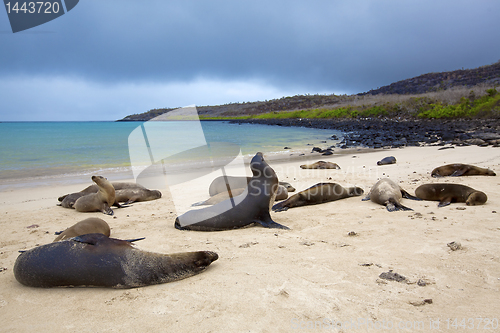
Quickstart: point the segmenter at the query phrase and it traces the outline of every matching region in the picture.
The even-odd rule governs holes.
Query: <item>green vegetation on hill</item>
[[[499,118],[500,114],[500,95],[495,88],[486,90],[487,94],[478,98],[472,89],[467,97],[461,97],[457,103],[448,104],[438,99],[427,96],[419,97],[410,97],[400,102],[387,101],[382,103],[382,105],[359,105],[355,106],[351,105],[333,108],[320,108],[303,110],[287,111],[275,111],[254,115],[213,117],[207,116],[200,116],[200,119],[211,119],[215,120],[230,119],[286,119],[293,118],[318,119],[341,118],[395,117],[436,119],[443,118],[491,117]]]

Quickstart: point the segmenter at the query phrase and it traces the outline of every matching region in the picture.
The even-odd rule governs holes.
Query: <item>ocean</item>
[[[65,178],[70,182],[95,173],[123,172],[132,177],[129,150],[129,137],[134,130],[141,129],[142,122],[2,122],[0,126],[0,191],[7,184],[20,183],[34,185],[47,182],[48,180]],[[309,149],[314,145],[323,147],[335,144],[335,140],[328,140],[333,134],[342,137],[341,131],[319,129],[248,124],[231,124],[225,121],[200,121],[204,137],[207,142],[229,142],[239,146],[244,156],[251,156],[260,151],[265,154],[284,155]],[[199,133],[191,133],[193,121],[174,121],[162,123],[163,129],[167,128],[169,135],[175,142],[165,139],[163,155],[167,156],[169,147],[179,149],[179,141],[187,147],[199,145]],[[327,144],[321,143],[327,139]],[[283,149],[288,146],[292,149]]]

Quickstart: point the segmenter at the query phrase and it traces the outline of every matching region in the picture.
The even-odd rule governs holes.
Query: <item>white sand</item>
[[[156,201],[139,203],[125,209],[115,209],[115,217],[94,213],[82,213],[56,206],[58,196],[83,189],[82,184],[47,186],[0,191],[0,267],[7,269],[0,272],[0,332],[50,331],[55,332],[215,332],[274,332],[309,331],[362,332],[385,331],[458,332],[452,324],[455,317],[468,327],[498,329],[500,313],[500,177],[477,176],[439,179],[429,177],[433,168],[448,163],[468,163],[500,171],[500,149],[474,146],[438,151],[437,147],[406,148],[328,157],[317,155],[308,161],[326,160],[338,163],[342,170],[302,170],[298,167],[305,161],[270,162],[281,180],[288,181],[300,191],[316,183],[328,181],[364,187],[366,193],[379,177],[390,176],[411,194],[419,185],[431,182],[447,182],[468,185],[488,194],[486,205],[468,207],[462,202],[438,209],[437,202],[402,200],[415,211],[389,213],[384,207],[356,197],[319,205],[295,208],[271,215],[276,222],[291,227],[289,231],[262,228],[258,226],[224,232],[189,232],[176,230],[173,226],[177,211],[168,195]],[[51,242],[55,238],[54,233],[90,216],[102,217],[111,225],[113,238],[147,237],[136,245],[143,250],[165,253],[201,250],[216,251],[220,257],[204,273],[177,282],[127,290],[99,288],[59,288],[43,289],[26,287],[14,280],[13,267],[19,251]],[[409,283],[381,280],[379,274],[392,270],[408,278]],[[397,158],[396,165],[376,166],[377,161],[391,154]],[[201,192],[185,193],[194,202],[209,198]],[[452,252],[446,244],[453,241],[460,242],[464,249]],[[491,324],[475,318],[497,318]],[[416,305],[425,299],[432,299],[432,304]],[[341,322],[344,326],[330,326],[332,321]],[[426,287],[415,283],[420,279],[426,282]],[[398,326],[414,329],[401,331]],[[347,236],[352,230],[357,236]]]

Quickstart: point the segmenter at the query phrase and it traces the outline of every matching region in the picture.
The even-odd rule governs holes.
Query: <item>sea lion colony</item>
[[[166,254],[147,252],[136,249],[132,244],[133,240],[122,240],[111,238],[109,225],[100,218],[88,218],[62,231],[53,243],[36,247],[20,254],[14,266],[14,275],[19,282],[25,285],[35,287],[76,286],[95,286],[121,288],[131,288],[179,280],[202,272],[219,257],[215,252],[206,251]],[[363,194],[363,190],[358,187],[345,188],[335,183],[319,183],[273,206],[279,184],[276,174],[264,159],[262,153],[257,153],[250,164],[254,176],[236,180],[246,185],[231,193],[215,193],[229,197],[215,202],[212,206],[188,212],[176,218],[174,225],[177,229],[207,231],[225,230],[244,227],[256,223],[267,228],[289,229],[271,219],[270,210],[283,211],[293,207],[324,203]],[[393,181],[383,177],[372,188],[364,199],[386,206],[388,211],[411,210],[401,204],[402,197],[417,200],[440,200],[439,207],[455,202],[464,202],[468,205],[484,204],[487,199],[486,194],[463,185],[455,184],[423,184],[415,190],[416,197],[409,194]],[[158,199],[162,193],[131,183],[111,183],[101,176],[93,176],[92,180],[97,183],[79,192],[59,197],[61,202],[68,199],[63,207],[74,208],[78,211],[101,211],[110,215],[111,206],[121,201],[126,203]],[[496,175],[490,170],[472,166],[462,167],[455,163],[454,168],[473,172],[452,172],[448,175]],[[378,165],[393,164],[396,158],[392,157],[379,161]],[[296,189],[288,183],[281,183],[289,192]],[[117,199],[116,192],[125,189],[124,195]],[[433,170],[445,170],[449,173],[450,165]],[[86,264],[75,264],[83,258]],[[440,171],[440,176],[446,172]]]

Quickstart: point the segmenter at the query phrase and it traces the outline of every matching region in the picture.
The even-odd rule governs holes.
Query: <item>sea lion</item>
[[[193,204],[192,206],[213,205],[228,199],[232,197],[238,196],[244,192],[245,188],[239,188],[228,191],[222,192],[215,195],[204,201],[198,202]],[[275,201],[284,200],[288,198],[288,191],[285,186],[279,185],[278,188],[275,199]]]
[[[115,198],[116,202],[122,202],[126,205],[135,202],[140,202],[154,200],[161,198],[162,195],[160,191],[156,190],[151,190],[144,188],[129,188],[125,189],[115,190]]]
[[[432,177],[441,177],[450,176],[454,177],[459,176],[485,175],[488,176],[496,176],[496,173],[489,169],[479,167],[472,165],[457,163],[455,164],[450,164],[438,167],[433,170],[431,174]]]
[[[275,201],[284,200],[288,198],[288,190],[285,186],[281,185],[279,185],[276,194]]]
[[[388,156],[390,157],[386,157],[381,160],[377,162],[377,165],[385,165],[392,164],[396,163],[396,158],[392,156]]]
[[[308,164],[300,165],[300,168],[305,169],[340,169],[340,167],[335,163],[322,161],[318,161],[312,164]]]
[[[294,192],[296,190],[290,183],[282,181],[279,181],[279,185],[282,186],[284,186],[287,190],[289,192]]]
[[[225,176],[216,177],[212,182],[209,187],[209,195],[213,196],[223,192],[227,193],[228,189],[226,188],[228,183],[231,189],[246,188],[248,184],[252,179],[252,177]],[[292,185],[286,182],[279,182],[279,185],[285,186],[288,192],[292,192],[296,190]]]
[[[74,237],[86,234],[94,233],[98,233],[103,234],[109,237],[110,235],[110,228],[108,224],[103,220],[95,217],[91,217],[81,221],[68,228],[62,232],[55,238],[53,242],[65,240]]]
[[[360,196],[364,191],[358,187],[351,187],[347,189],[336,183],[319,183],[311,187],[292,196],[286,200],[276,204],[272,208],[272,210],[277,212],[281,211],[285,211],[290,208],[324,203],[341,199],[353,196]]]
[[[198,202],[193,204],[192,206],[213,205],[228,199],[239,195],[243,193],[245,189],[246,188],[238,188],[228,191],[219,193],[215,195],[204,201]]]
[[[102,234],[93,233],[79,236],[62,241],[39,246],[22,253],[18,256],[13,269],[15,277],[21,284],[32,287],[86,286],[124,288],[132,288],[175,281],[195,275],[206,269],[212,262],[218,259],[218,255],[213,252],[206,251],[166,254],[148,252],[137,249],[128,241],[110,238]]]
[[[82,191],[64,195],[59,197],[58,199],[61,203],[57,205],[67,208],[72,208],[77,199],[85,195],[93,193],[97,193],[99,189],[99,185],[93,184],[82,190]],[[111,182],[115,190],[130,189],[146,189],[145,187],[139,184],[134,183],[122,182]],[[119,207],[118,201],[113,205]]]
[[[487,200],[487,195],[483,192],[479,191],[467,186],[459,184],[439,183],[435,183],[431,184],[425,184],[418,187],[415,191],[416,196],[422,200],[439,201],[438,207],[442,207],[448,205],[453,202],[464,202],[468,205],[477,205],[484,204]]]
[[[399,202],[403,197],[408,199],[417,200],[421,200],[416,197],[409,194],[393,181],[388,178],[382,178],[373,186],[368,194],[362,201],[370,200],[378,204],[386,206],[387,210],[391,212],[395,211],[404,210],[414,210],[404,206]]]
[[[177,229],[183,230],[216,231],[234,229],[244,227],[254,223],[257,223],[267,228],[273,228],[290,229],[273,221],[270,215],[270,209],[275,197],[278,186],[278,179],[275,172],[265,161],[263,155],[259,152],[251,160],[250,166],[253,176],[251,180],[243,193],[236,197],[225,200],[215,205],[201,209],[189,211],[177,217],[174,224]]]
[[[111,215],[115,214],[110,207],[115,203],[115,190],[112,184],[105,178],[101,176],[92,176],[92,180],[99,186],[98,192],[85,195],[77,199],[73,206],[77,211],[82,212],[93,212],[100,211],[106,214]]]

